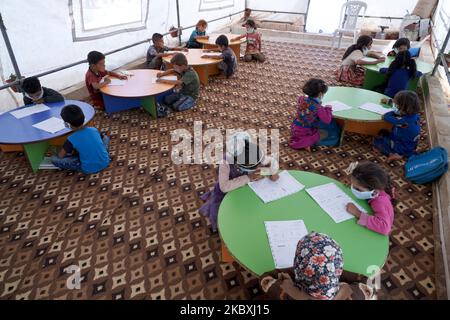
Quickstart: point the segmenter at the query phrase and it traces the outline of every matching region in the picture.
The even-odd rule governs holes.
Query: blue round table
[[[73,104],[78,106],[82,109],[85,116],[85,126],[93,119],[95,112],[94,108],[90,105],[83,102],[72,100],[67,100],[59,103],[46,103],[50,110],[34,114],[21,119],[15,118],[10,112],[27,107],[22,107],[5,113],[0,116],[0,144],[9,145],[22,145],[29,162],[34,172],[38,170],[41,163],[48,149],[50,140],[67,135],[73,131],[67,128],[53,134],[33,127],[33,125],[53,117],[61,118],[60,113],[65,106]]]

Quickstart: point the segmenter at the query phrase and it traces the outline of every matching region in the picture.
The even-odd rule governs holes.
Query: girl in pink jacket
[[[291,126],[291,132],[290,147],[297,150],[305,149],[310,151],[312,146],[319,142],[321,139],[319,128],[321,122],[326,124],[330,124],[333,118],[332,113],[332,108],[328,106],[322,106],[322,99],[328,90],[328,87],[323,80],[317,79],[310,79],[303,88],[303,91],[307,96],[301,96],[298,100],[297,114]]]
[[[352,203],[347,205],[347,211],[358,219],[358,224],[382,235],[389,235],[392,229],[394,218],[394,209],[393,205],[394,191],[389,175],[377,164],[370,162],[365,162],[360,164],[353,170],[351,179],[352,185],[352,193],[359,199],[364,200],[368,200],[373,212],[373,216],[361,211]]]

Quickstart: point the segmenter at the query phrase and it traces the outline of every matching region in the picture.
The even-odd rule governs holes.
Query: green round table
[[[359,88],[345,87],[330,87],[329,90],[323,99],[323,103],[324,107],[328,102],[339,101],[344,103],[353,108],[349,110],[337,112],[333,112],[333,116],[334,116],[343,129],[342,132],[342,138],[346,131],[361,134],[372,136],[378,135],[379,131],[383,129],[390,130],[393,126],[383,120],[381,115],[376,113],[357,108],[357,107],[367,103],[372,103],[381,104],[381,99],[389,99],[389,97],[379,93]],[[386,107],[390,106],[384,105]]]
[[[385,61],[376,65],[366,65],[364,66],[366,73],[363,88],[369,90],[373,90],[386,82],[386,75],[379,72],[381,68],[389,68],[390,64],[394,61],[395,57],[387,57]],[[417,59],[416,58],[417,70],[424,74],[427,74],[432,72],[434,66]],[[418,84],[420,78],[416,77],[409,81],[408,89],[416,92]]]
[[[358,225],[355,218],[337,225],[304,190],[298,193],[268,204],[264,204],[248,185],[226,195],[220,207],[218,219],[219,230],[222,241],[235,260],[250,271],[259,276],[267,272],[273,271],[275,267],[265,227],[264,221],[278,221],[303,220],[309,232],[314,231],[327,234],[341,245],[344,256],[344,270],[370,276],[373,272],[372,266],[382,268],[388,255],[389,247],[389,238],[376,233]],[[333,182],[354,199],[351,191],[342,184],[328,177],[300,171],[289,171],[293,176],[307,188],[314,187]],[[366,201],[356,200],[360,205],[370,213],[370,208]]]

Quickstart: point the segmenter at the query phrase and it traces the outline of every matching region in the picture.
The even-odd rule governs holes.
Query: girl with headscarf
[[[362,276],[349,273],[344,273],[343,253],[339,245],[327,235],[313,232],[303,238],[298,244],[295,256],[293,269],[286,273],[279,273],[277,276],[271,275],[264,276],[261,282],[262,289],[270,299],[291,300],[367,300],[372,298],[374,294],[373,290],[368,286],[362,283],[357,283],[363,280]],[[353,284],[341,282],[341,280],[347,280]]]

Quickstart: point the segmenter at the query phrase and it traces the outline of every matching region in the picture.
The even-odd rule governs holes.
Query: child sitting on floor
[[[35,104],[50,103],[63,102],[64,98],[61,94],[54,90],[44,87],[42,87],[40,82],[37,77],[31,77],[24,80],[22,84],[22,89],[24,93],[24,104],[27,105]]]
[[[358,224],[382,235],[389,235],[392,229],[394,218],[394,209],[393,205],[394,191],[390,177],[379,165],[371,162],[366,162],[358,164],[351,174],[351,189],[356,198],[368,201],[374,213],[375,214],[371,215],[361,211],[352,203],[347,204],[347,211],[358,219]]]
[[[206,21],[204,20],[199,20],[196,26],[196,28],[192,33],[187,43],[187,48],[194,49],[198,49],[203,48],[203,45],[196,40],[203,39],[209,39],[209,36],[206,35],[206,30],[208,25]]]
[[[402,52],[407,51],[411,48],[411,43],[409,39],[407,38],[399,38],[394,44],[391,51],[388,54],[389,57],[395,57],[398,53]]]
[[[415,60],[411,58],[410,52],[406,50],[398,53],[395,59],[388,68],[381,68],[380,73],[387,75],[387,87],[384,91],[384,94],[392,98],[399,92],[407,89],[409,81],[414,78],[422,76],[422,73],[417,71],[417,66]]]
[[[357,43],[348,48],[343,57],[341,65],[336,74],[338,81],[345,82],[356,86],[360,86],[364,83],[365,71],[361,66],[364,65],[374,65],[386,60],[380,53],[370,51],[372,46],[373,41],[371,37],[364,35],[358,38]],[[374,61],[367,61],[363,59],[366,57],[371,57],[377,59]]]
[[[81,108],[75,105],[67,105],[61,112],[61,117],[74,132],[67,139],[58,155],[52,157],[52,161],[53,165],[63,170],[80,171],[86,174],[92,174],[97,173],[107,168],[110,162],[109,151],[110,140],[107,136],[100,133],[96,128],[90,127],[84,127],[85,117]]]
[[[267,274],[262,276],[261,285],[262,289],[266,294],[266,298],[272,300],[371,300],[374,294],[374,290],[368,286],[362,283],[364,277],[344,271],[343,253],[341,248],[338,243],[328,236],[320,233],[312,232],[299,241],[295,255],[293,269],[286,270],[275,275],[274,273]]]
[[[176,111],[184,111],[194,107],[198,98],[199,94],[200,81],[198,75],[195,70],[188,66],[188,62],[186,57],[183,53],[178,53],[170,60],[174,68],[157,74],[158,79],[157,83],[165,83],[177,86],[176,92],[164,98],[164,103]],[[162,79],[162,77],[169,75],[175,75],[180,79],[178,80],[170,80]]]
[[[270,166],[271,180],[275,181],[278,180],[278,165],[275,159],[265,155],[258,145],[253,144],[249,135],[245,133],[238,133],[233,135],[227,145],[227,153],[224,163],[219,165],[218,176],[218,181],[212,190],[202,195],[201,199],[207,202],[198,211],[210,220],[213,233],[217,232],[217,219],[220,205],[226,194],[230,192],[246,185],[252,181],[259,180],[261,176],[257,169],[266,166]]]
[[[178,48],[170,48],[164,45],[164,37],[158,33],[154,33],[152,39],[153,45],[148,49],[147,54],[147,65],[149,69],[160,70],[164,68],[163,58],[169,56],[171,54],[166,51],[182,51]]]
[[[388,157],[387,162],[391,162],[396,160],[400,160],[404,157],[408,158],[413,155],[416,151],[420,135],[420,104],[418,95],[412,91],[401,91],[395,96],[394,100],[393,111],[388,113],[383,116],[384,121],[392,124],[393,128],[391,132],[385,130],[380,132],[380,136],[374,139],[374,147]]]
[[[257,32],[257,27],[255,21],[251,19],[248,19],[245,25],[247,33],[244,35],[235,38],[231,40],[231,42],[238,41],[246,37],[247,41],[247,45],[245,54],[244,59],[246,62],[250,62],[254,60],[262,63],[266,60],[265,56],[262,52],[262,45],[261,34]]]
[[[97,51],[93,51],[88,54],[87,60],[89,64],[89,68],[86,74],[85,79],[85,83],[88,90],[89,91],[93,106],[104,110],[104,104],[102,95],[100,89],[110,84],[111,80],[105,76],[108,76],[118,78],[122,80],[126,80],[127,76],[123,75],[113,72],[107,71],[105,65],[105,55]]]
[[[236,72],[237,68],[237,59],[235,54],[233,50],[229,47],[229,43],[228,38],[224,35],[220,35],[216,40],[216,45],[220,48],[216,50],[206,50],[205,53],[212,52],[216,52],[218,51],[222,53],[220,56],[209,55],[207,54],[202,56],[202,58],[217,59],[222,59],[223,61],[219,63],[218,67],[222,74],[228,78],[232,76]]]
[[[328,87],[323,80],[317,79],[311,79],[303,86],[303,91],[307,96],[299,96],[298,103],[297,115],[291,126],[291,132],[290,147],[297,150],[304,149],[310,151],[312,146],[321,140],[319,128],[320,122],[327,124],[331,124],[333,116],[331,107],[323,107],[321,101],[328,90]]]

